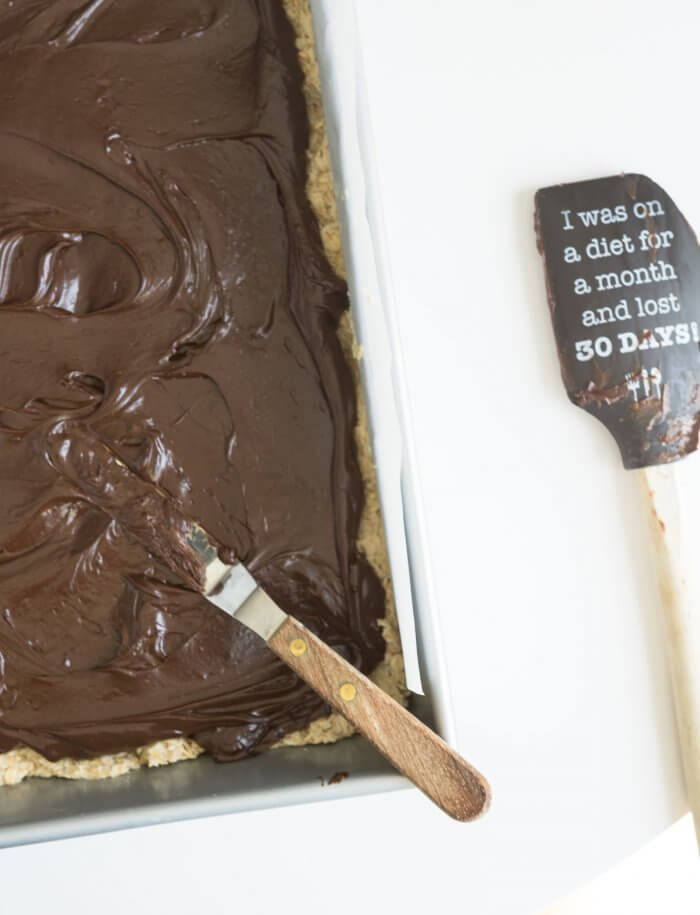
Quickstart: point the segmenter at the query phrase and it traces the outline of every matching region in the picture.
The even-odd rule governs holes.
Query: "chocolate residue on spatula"
[[[666,191],[643,175],[621,175],[607,178],[545,188],[536,193],[536,229],[539,249],[544,259],[548,296],[564,382],[571,401],[602,421],[616,439],[626,468],[635,468],[673,461],[697,449],[700,424],[700,251],[695,233]]]

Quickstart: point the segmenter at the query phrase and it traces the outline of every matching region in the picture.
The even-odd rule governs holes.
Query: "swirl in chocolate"
[[[0,672],[0,752],[25,744],[51,758],[97,756],[173,736],[191,736],[221,759],[233,759],[261,749],[326,711],[322,703],[250,633],[188,589],[73,482],[61,459],[89,467],[92,436],[103,442],[145,481],[156,484],[252,570],[275,600],[367,672],[384,654],[377,618],[384,614],[384,593],[376,576],[355,546],[363,492],[352,438],[356,417],[353,381],[335,333],[347,296],[325,259],[305,193],[306,117],[291,29],[277,0],[16,0],[0,9]],[[73,427],[91,431],[56,448],[56,437]]]

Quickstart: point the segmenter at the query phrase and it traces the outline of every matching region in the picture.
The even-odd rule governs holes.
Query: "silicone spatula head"
[[[700,422],[700,249],[694,232],[666,191],[643,175],[629,174],[544,188],[536,193],[536,229],[539,248],[544,260],[548,297],[565,388],[571,401],[599,419],[615,437],[627,469],[674,461],[697,449]]]

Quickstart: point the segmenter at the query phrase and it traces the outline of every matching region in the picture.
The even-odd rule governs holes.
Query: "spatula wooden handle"
[[[654,538],[658,562],[660,590],[665,621],[668,660],[670,665],[678,729],[689,805],[694,817],[696,832],[700,844],[700,591],[697,586],[698,554],[690,555],[690,548],[683,524],[683,506],[676,467],[672,464],[647,468],[641,472],[652,513]]]
[[[473,819],[485,811],[490,801],[490,789],[485,779],[438,736],[301,624],[290,616],[268,640],[268,645],[277,655],[377,748],[393,766],[408,778],[442,809],[455,819],[462,821]]]

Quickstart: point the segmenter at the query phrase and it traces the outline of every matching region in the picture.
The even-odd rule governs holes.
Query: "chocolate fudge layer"
[[[352,437],[356,411],[353,381],[334,331],[347,299],[324,257],[305,191],[306,119],[292,34],[279,2],[269,0],[55,3],[26,1],[0,12],[0,185],[0,497],[5,510],[0,518],[0,751],[24,744],[51,758],[100,756],[166,738],[190,736],[221,759],[238,758],[265,747],[324,712],[323,704],[249,634],[190,592],[69,483],[52,462],[48,442],[66,419],[83,422],[144,479],[156,482],[252,568],[276,599],[366,671],[374,667],[385,651],[377,621],[384,613],[384,589],[356,546],[363,491]]]

